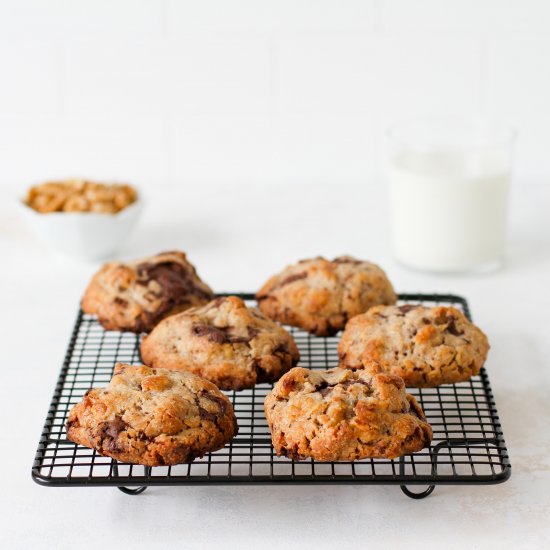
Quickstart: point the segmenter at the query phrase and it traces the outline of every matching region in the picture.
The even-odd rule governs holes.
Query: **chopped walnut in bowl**
[[[25,202],[28,206],[40,213],[63,212],[89,212],[115,214],[137,201],[138,196],[137,192],[132,186],[123,184],[105,184],[79,179],[57,182],[49,182],[34,186],[28,192]]]

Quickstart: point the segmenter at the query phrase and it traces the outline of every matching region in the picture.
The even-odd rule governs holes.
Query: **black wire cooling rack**
[[[80,310],[39,443],[32,471],[33,478],[37,483],[49,486],[115,486],[129,494],[136,494],[153,485],[250,484],[399,484],[404,493],[413,498],[422,498],[430,494],[437,484],[491,484],[503,482],[510,477],[511,468],[494,400],[486,370],[467,382],[426,389],[409,389],[421,405],[434,432],[431,447],[396,460],[370,459],[353,462],[323,463],[311,460],[299,462],[277,457],[274,453],[263,409],[264,397],[272,389],[272,384],[261,384],[250,390],[226,392],[233,403],[240,431],[233,441],[220,450],[188,464],[153,468],[120,463],[67,440],[64,425],[70,409],[90,387],[108,385],[115,362],[140,363],[140,337],[132,333],[105,331],[93,316],[85,315]],[[300,365],[311,369],[324,369],[336,366],[338,337],[318,338],[296,328],[289,328],[298,345],[301,355]],[[452,295],[400,294],[400,303],[429,305],[454,305],[471,318],[466,299]],[[429,485],[423,492],[412,492],[407,485]],[[253,304],[253,294],[239,294],[244,299]]]

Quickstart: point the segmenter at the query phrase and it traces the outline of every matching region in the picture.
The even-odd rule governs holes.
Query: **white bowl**
[[[62,212],[40,213],[26,205],[23,201],[19,201],[20,209],[32,231],[44,242],[63,253],[76,258],[87,260],[100,260],[112,255],[129,235],[139,219],[143,206],[143,201],[140,196],[134,203],[115,214],[84,212]]]

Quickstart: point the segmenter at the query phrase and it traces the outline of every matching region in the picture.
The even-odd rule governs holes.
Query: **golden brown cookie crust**
[[[283,376],[266,397],[264,407],[272,437],[273,445],[278,456],[285,456],[297,460],[312,458],[319,461],[352,461],[367,458],[394,458],[421,450],[431,442],[432,430],[425,418],[421,407],[411,395],[406,394],[403,382],[400,378],[384,373],[375,365],[359,371],[337,368],[324,371],[310,370],[298,367],[293,369]]]
[[[379,304],[392,304],[396,302],[396,296],[392,286],[383,270],[374,264],[347,256],[343,256],[330,261],[321,257],[301,261],[286,268],[280,273],[270,278],[258,292],[256,296],[261,311],[271,318],[285,324],[300,327],[318,336],[330,336],[343,329],[348,319],[366,311],[372,306]]]
[[[248,308],[240,297],[230,296],[216,299],[204,306],[171,316],[164,320],[142,341],[141,352],[143,361],[150,366],[191,372],[213,382],[220,388],[238,390],[252,387],[258,383],[274,381],[299,362],[299,350],[290,334],[255,308]]]
[[[386,372],[402,377],[407,387],[433,387],[443,384],[465,381],[478,374],[486,359],[489,348],[488,340],[485,334],[465,317],[462,312],[452,307],[430,307],[406,305],[404,306],[379,306],[371,308],[367,313],[355,317],[348,323],[340,341],[338,349],[341,367],[358,369],[373,362],[378,363]]]
[[[194,267],[187,259],[183,252],[176,251],[161,253],[155,256],[125,263],[113,262],[105,264],[93,277],[82,300],[82,308],[85,313],[96,315],[102,326],[108,330],[119,330],[139,333],[150,331],[161,319],[194,306],[205,304],[213,298],[213,292],[198,276]]]
[[[189,373],[177,372],[123,364],[117,364],[112,380],[107,387],[90,389],[79,403],[71,409],[66,425],[68,440],[96,450],[101,454],[123,462],[149,466],[170,465],[188,462],[221,448],[237,434],[237,424],[231,403],[213,384]]]

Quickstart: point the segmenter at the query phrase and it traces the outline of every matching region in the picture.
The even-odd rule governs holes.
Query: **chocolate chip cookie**
[[[149,258],[124,263],[120,262],[106,263],[94,276],[86,291],[82,301],[82,308],[85,313],[97,315],[99,322],[108,330],[118,330],[136,332],[149,332],[162,318],[195,306],[205,304],[213,298],[213,292],[198,276],[194,267],[187,259],[183,252],[165,252]]]
[[[416,452],[430,444],[432,437],[432,430],[416,400],[406,393],[403,381],[398,377],[382,372],[378,366],[372,365],[358,372],[339,368],[322,371],[294,368],[282,377],[265,399],[265,412],[271,432],[273,445],[278,456],[286,456],[295,460],[311,458],[321,461],[352,461],[367,458],[395,458],[405,454]]]
[[[392,304],[396,302],[396,296],[391,284],[383,270],[374,264],[347,256],[343,256],[330,261],[320,257],[301,261],[294,265],[289,266],[266,282],[256,295],[261,311],[271,318],[283,323],[299,327],[319,336],[333,335],[344,327],[348,319],[365,311],[376,304]]]
[[[248,308],[240,298],[231,296],[216,299],[205,306],[191,309],[163,320],[142,342],[141,351],[143,361],[151,366],[192,372],[214,383],[221,388],[238,390],[252,387],[258,383],[274,381],[298,363],[299,351],[292,337],[288,332],[254,308]]]
[[[171,465],[192,461],[206,453],[220,449],[237,434],[237,424],[231,403],[218,389],[215,385],[192,374],[117,363],[112,379],[107,387],[90,389],[83,398],[70,412],[66,425],[68,439],[74,442],[96,450],[101,454],[123,462],[148,466]]]
[[[373,362],[377,363],[387,372],[400,376],[408,387],[432,387],[444,384],[465,381],[478,374],[487,357],[489,345],[486,335],[466,318],[462,312],[452,307],[430,307],[406,305],[400,306],[379,306],[371,308],[367,313],[353,318],[347,325],[338,347],[341,367],[358,369]]]

